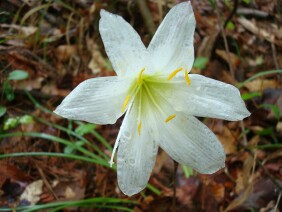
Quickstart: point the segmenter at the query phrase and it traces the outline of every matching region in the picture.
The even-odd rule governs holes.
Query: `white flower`
[[[211,174],[225,166],[225,154],[221,144],[209,128],[193,116],[217,118],[233,121],[241,120],[250,114],[240,96],[239,90],[233,86],[196,74],[188,74],[192,67],[194,56],[193,38],[195,27],[195,19],[190,2],[185,2],[177,5],[171,9],[159,27],[148,48],[145,47],[136,31],[121,17],[102,10],[99,28],[107,53],[118,76],[96,78],[87,80],[78,85],[63,101],[54,112],[66,118],[81,120],[97,124],[112,124],[125,113],[125,117],[119,132],[110,163],[113,164],[113,156],[119,144],[117,156],[117,166],[118,184],[124,194],[133,195],[144,189],[148,181],[155,162],[159,146],[163,149],[176,161],[189,166],[201,173]]]

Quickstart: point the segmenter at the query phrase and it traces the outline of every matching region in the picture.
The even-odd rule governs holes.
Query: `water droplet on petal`
[[[124,184],[123,183],[119,183],[119,186],[122,190],[124,188]]]
[[[131,138],[131,133],[129,131],[125,131],[123,134],[124,138],[128,140],[129,139]]]
[[[129,163],[130,165],[134,165],[135,164],[135,160],[136,159],[133,158],[129,159]]]

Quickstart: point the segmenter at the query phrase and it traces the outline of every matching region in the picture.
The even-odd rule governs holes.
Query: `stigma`
[[[142,75],[145,70],[145,68],[142,68],[140,72],[139,73],[138,80],[137,78],[137,83],[140,85],[142,81]]]

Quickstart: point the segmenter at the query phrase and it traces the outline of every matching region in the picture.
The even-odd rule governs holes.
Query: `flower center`
[[[153,86],[161,86],[166,83],[170,84],[175,82],[171,81],[177,74],[183,70],[183,68],[179,68],[175,70],[166,78],[162,75],[158,74],[152,75],[144,75],[145,69],[146,68],[142,68],[139,73],[137,78],[134,82],[129,91],[122,106],[122,112],[125,112],[126,108],[130,109],[133,104],[137,104],[137,112],[138,116],[136,117],[137,121],[136,125],[138,134],[141,135],[142,123],[142,119],[141,121],[143,115],[146,111],[148,107],[156,107],[161,114],[167,117],[164,121],[166,124],[176,117],[176,114],[168,114],[164,112],[161,106],[158,95],[153,92]],[[186,69],[184,73],[184,78],[188,86],[191,82]]]
[[[164,112],[160,105],[161,105],[159,99],[158,94],[155,94],[152,88],[155,88],[159,86],[160,90],[164,91],[168,87],[164,87],[161,85],[165,84],[170,85],[168,84],[173,84],[178,83],[170,80],[175,77],[177,73],[181,72],[184,68],[179,68],[173,71],[168,77],[163,75],[158,74],[152,75],[144,75],[145,69],[146,68],[142,68],[138,75],[137,79],[133,83],[125,99],[121,110],[123,114],[126,109],[130,110],[133,104],[136,104],[137,110],[137,122],[136,124],[137,128],[137,132],[139,136],[141,135],[142,125],[142,121],[141,119],[145,112],[152,107],[156,107],[161,114],[165,117],[168,117],[164,121],[166,124],[176,117],[176,114],[172,114],[170,115]],[[118,146],[121,134],[119,134],[112,153],[111,160],[109,161],[111,168],[113,164],[113,159],[116,150]],[[189,86],[191,82],[186,69],[184,73],[184,78],[188,86]],[[181,83],[184,81],[180,81]]]

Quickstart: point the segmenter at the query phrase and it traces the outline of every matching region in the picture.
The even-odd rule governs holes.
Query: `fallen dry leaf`
[[[280,86],[278,85],[276,80],[260,79],[255,79],[255,80],[245,83],[244,87],[245,86],[250,92],[260,91],[264,90],[268,88],[277,88]]]
[[[42,194],[43,180],[37,180],[28,185],[20,197],[20,200],[23,201],[23,200],[27,201],[32,205],[36,204],[40,199],[40,195]]]
[[[61,45],[57,47],[55,51],[55,55],[58,60],[62,62],[66,62],[67,61],[72,57],[74,57],[77,53],[77,46],[75,45]]]
[[[202,57],[211,58],[212,53],[212,49],[214,45],[214,41],[215,42],[217,37],[218,37],[219,30],[218,30],[209,35],[204,37],[198,48],[198,52],[197,55],[198,57]]]
[[[276,126],[276,128],[277,132],[282,133],[282,122],[278,122]]]
[[[256,35],[263,38],[268,41],[277,45],[282,46],[282,44],[281,40],[278,40],[273,33],[271,33],[268,31],[257,26],[256,25],[256,24],[251,21],[250,21],[243,17],[241,17],[237,19],[240,24],[246,29]]]
[[[0,24],[0,27],[12,29],[16,29],[17,30],[25,36],[29,36],[35,33],[36,32],[38,28],[33,26],[22,26],[14,24],[8,25],[10,24]]]
[[[91,69],[93,74],[96,74],[101,72],[101,69],[105,68],[109,68],[111,66],[109,62],[106,58],[102,57],[104,56],[102,55],[98,45],[91,39],[87,39],[87,43],[88,49],[92,54],[92,56],[90,61],[88,64],[88,68]]]
[[[231,154],[236,152],[237,150],[237,143],[236,136],[234,136],[228,127],[224,126],[223,127],[221,132],[216,132],[216,135],[222,144],[224,148],[225,153],[227,154]],[[237,132],[236,134],[238,134]]]
[[[228,56],[228,53],[224,50],[216,49],[216,54],[224,60],[225,60],[226,63],[229,63],[229,58],[230,60],[230,62],[232,66],[234,69],[237,68],[240,63],[240,60],[237,55],[231,52],[230,51]]]
[[[232,211],[230,210],[234,209],[239,206],[247,199],[251,192],[252,192],[253,188],[252,184],[249,184],[249,185],[240,196],[232,201],[224,211]]]

